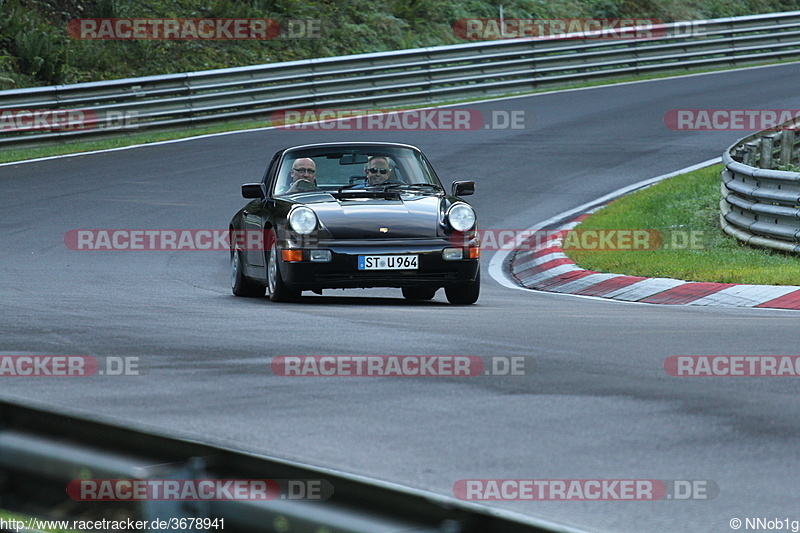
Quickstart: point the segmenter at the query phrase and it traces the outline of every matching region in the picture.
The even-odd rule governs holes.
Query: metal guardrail
[[[298,464],[135,431],[0,401],[0,508],[15,511],[31,503],[78,512],[82,520],[119,519],[147,520],[182,518],[224,519],[224,530],[236,532],[351,533],[385,533],[414,531],[421,533],[515,533],[578,532],[574,529],[542,525],[530,518],[448,497]],[[332,497],[323,501],[280,499],[265,501],[241,500],[168,501],[141,500],[118,503],[84,503],[68,500],[65,491],[71,481],[83,479],[230,480],[311,480],[323,482],[332,489]],[[116,512],[112,517],[101,515]]]
[[[776,166],[790,168],[798,164],[798,119],[793,119],[777,128],[756,133],[740,140],[725,151],[722,157],[725,168],[721,174],[720,224],[725,232],[746,243],[795,253],[800,252],[800,172],[775,169]]]
[[[73,125],[56,129],[45,124],[26,132],[0,127],[0,147],[87,138],[144,129],[187,128],[222,121],[268,118],[278,110],[345,106],[349,108],[394,107],[435,104],[451,99],[521,92],[568,83],[644,74],[679,72],[687,69],[727,67],[800,56],[800,11],[791,12],[668,24],[652,28],[665,36],[648,39],[517,39],[309,60],[199,72],[16,90],[0,91],[0,110],[79,110],[84,116],[72,117]]]

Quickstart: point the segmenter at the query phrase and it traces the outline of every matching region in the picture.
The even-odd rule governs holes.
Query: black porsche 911
[[[261,182],[242,185],[242,196],[252,200],[235,215],[230,224],[232,290],[236,296],[263,296],[267,290],[272,301],[292,301],[305,289],[319,293],[326,288],[398,287],[408,300],[429,300],[443,287],[449,303],[471,304],[477,301],[480,289],[479,248],[476,216],[472,207],[460,198],[474,193],[474,181],[454,181],[448,195],[421,151],[413,146],[391,143],[328,143],[299,146],[276,152]]]

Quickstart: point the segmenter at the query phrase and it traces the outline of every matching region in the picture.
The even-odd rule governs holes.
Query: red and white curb
[[[581,268],[565,254],[561,248],[564,235],[591,213],[587,213],[554,231],[553,239],[530,250],[516,252],[510,264],[510,272],[513,278],[526,288],[566,294],[607,298],[632,302],[678,305],[800,309],[800,286],[771,286],[705,282],[694,282],[665,278],[647,278],[617,274],[599,273]]]

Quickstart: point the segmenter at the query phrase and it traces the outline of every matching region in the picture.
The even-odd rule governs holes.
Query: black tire
[[[284,283],[280,272],[277,246],[273,242],[267,263],[267,274],[269,294],[270,299],[274,302],[288,302],[297,300],[300,296],[301,291],[291,289]]]
[[[413,287],[403,287],[402,290],[403,297],[409,300],[432,300],[435,294],[438,289],[423,288]]]
[[[253,282],[246,278],[243,272],[241,252],[238,249],[231,252],[231,287],[234,295],[242,297],[260,297],[265,295],[266,288],[259,284]]]
[[[452,286],[445,287],[445,292],[447,299],[451,304],[460,305],[470,305],[476,302],[478,299],[480,291],[480,270],[478,270],[475,280],[471,282],[467,282]]]

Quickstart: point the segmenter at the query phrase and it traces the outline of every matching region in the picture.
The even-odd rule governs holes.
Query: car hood
[[[358,198],[336,199],[329,195],[329,201],[305,203],[314,210],[323,226],[333,239],[385,239],[408,238],[431,238],[440,233],[439,218],[441,197],[429,195],[403,194],[393,198]]]

